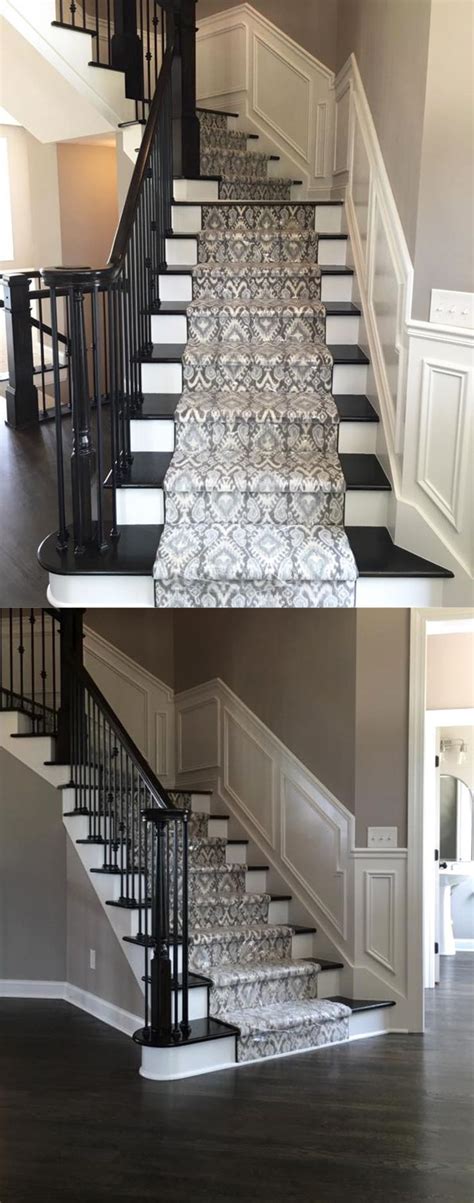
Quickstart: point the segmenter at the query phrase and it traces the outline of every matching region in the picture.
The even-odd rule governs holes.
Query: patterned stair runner
[[[246,867],[226,865],[227,840],[207,836],[208,816],[190,813],[190,968],[192,972],[206,975],[212,982],[209,995],[210,1015],[239,1027],[238,1058],[242,1062],[320,1046],[347,1039],[351,1012],[345,1005],[317,998],[317,984],[320,967],[315,961],[292,959],[292,928],[286,925],[268,923],[270,896],[246,893]],[[189,801],[189,797],[181,792],[170,795],[180,806]]]
[[[176,409],[176,450],[165,480],[165,527],[155,565],[155,602],[158,607],[354,606],[357,568],[344,529],[345,482],[338,456],[338,413],[332,394],[333,359],[326,343],[326,312],[321,300],[321,282],[314,206],[290,202],[291,181],[274,180],[268,173],[270,156],[248,151],[246,135],[228,130],[226,117],[216,114],[201,114],[201,174],[221,176],[220,203],[203,205],[197,265],[193,270],[193,300],[188,308],[188,340],[183,359],[183,392]]]

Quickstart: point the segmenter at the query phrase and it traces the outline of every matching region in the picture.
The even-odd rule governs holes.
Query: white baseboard
[[[474,938],[459,938],[455,939],[455,943],[456,951],[465,951],[474,952]]]
[[[7,998],[66,1001],[125,1034],[131,1036],[139,1028],[143,1026],[143,1018],[132,1014],[101,998],[70,983],[56,981],[4,979],[0,981],[0,998]]]

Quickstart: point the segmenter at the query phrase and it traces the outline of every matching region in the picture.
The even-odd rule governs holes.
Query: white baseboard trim
[[[2,979],[0,982],[0,997],[5,998],[24,998],[41,999],[45,1000],[50,999],[63,1000],[65,996],[66,983],[58,981],[11,979]]]
[[[455,943],[456,951],[465,951],[474,952],[474,938],[459,938],[455,939]]]
[[[7,998],[66,1001],[125,1034],[131,1036],[139,1028],[143,1026],[143,1018],[135,1015],[71,983],[55,981],[8,979],[2,979],[0,983],[0,998]]]

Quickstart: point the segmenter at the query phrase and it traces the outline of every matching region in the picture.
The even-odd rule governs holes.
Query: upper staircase
[[[109,266],[101,271],[48,269],[41,276],[50,297],[55,405],[58,428],[58,530],[45,538],[38,555],[49,576],[49,598],[56,605],[233,606],[305,606],[404,605],[441,603],[443,583],[452,573],[393,544],[392,483],[378,453],[380,417],[372,401],[371,372],[342,201],[306,202],[299,182],[279,175],[278,155],[259,152],[257,139],[240,126],[237,115],[196,109],[194,0],[161,3],[163,30],[158,81]],[[57,332],[58,304],[67,310],[74,454],[69,468],[62,451],[61,365]],[[66,503],[69,470],[71,474],[72,508]]]
[[[359,1035],[385,1031],[389,1001],[352,1000],[343,993],[343,963],[318,956],[318,934],[313,924],[295,920],[296,904],[282,881],[276,890],[268,865],[260,863],[258,847],[216,805],[210,793],[164,789],[81,662],[81,624],[77,615],[22,612],[1,615],[2,671],[0,682],[0,745],[61,792],[63,823],[143,994],[144,1024],[133,1033],[142,1053],[141,1074],[164,1080],[294,1052],[307,1051]],[[35,624],[41,625],[42,639],[35,644]]]

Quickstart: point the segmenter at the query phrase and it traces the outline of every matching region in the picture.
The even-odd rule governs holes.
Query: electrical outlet
[[[398,831],[397,827],[389,827],[382,826],[380,827],[368,827],[368,848],[396,848],[398,844]]]
[[[474,293],[458,292],[453,292],[445,290],[433,289],[431,299],[430,323],[470,329],[474,328]]]
[[[94,949],[90,949],[90,969],[95,971],[96,967],[96,952]]]

